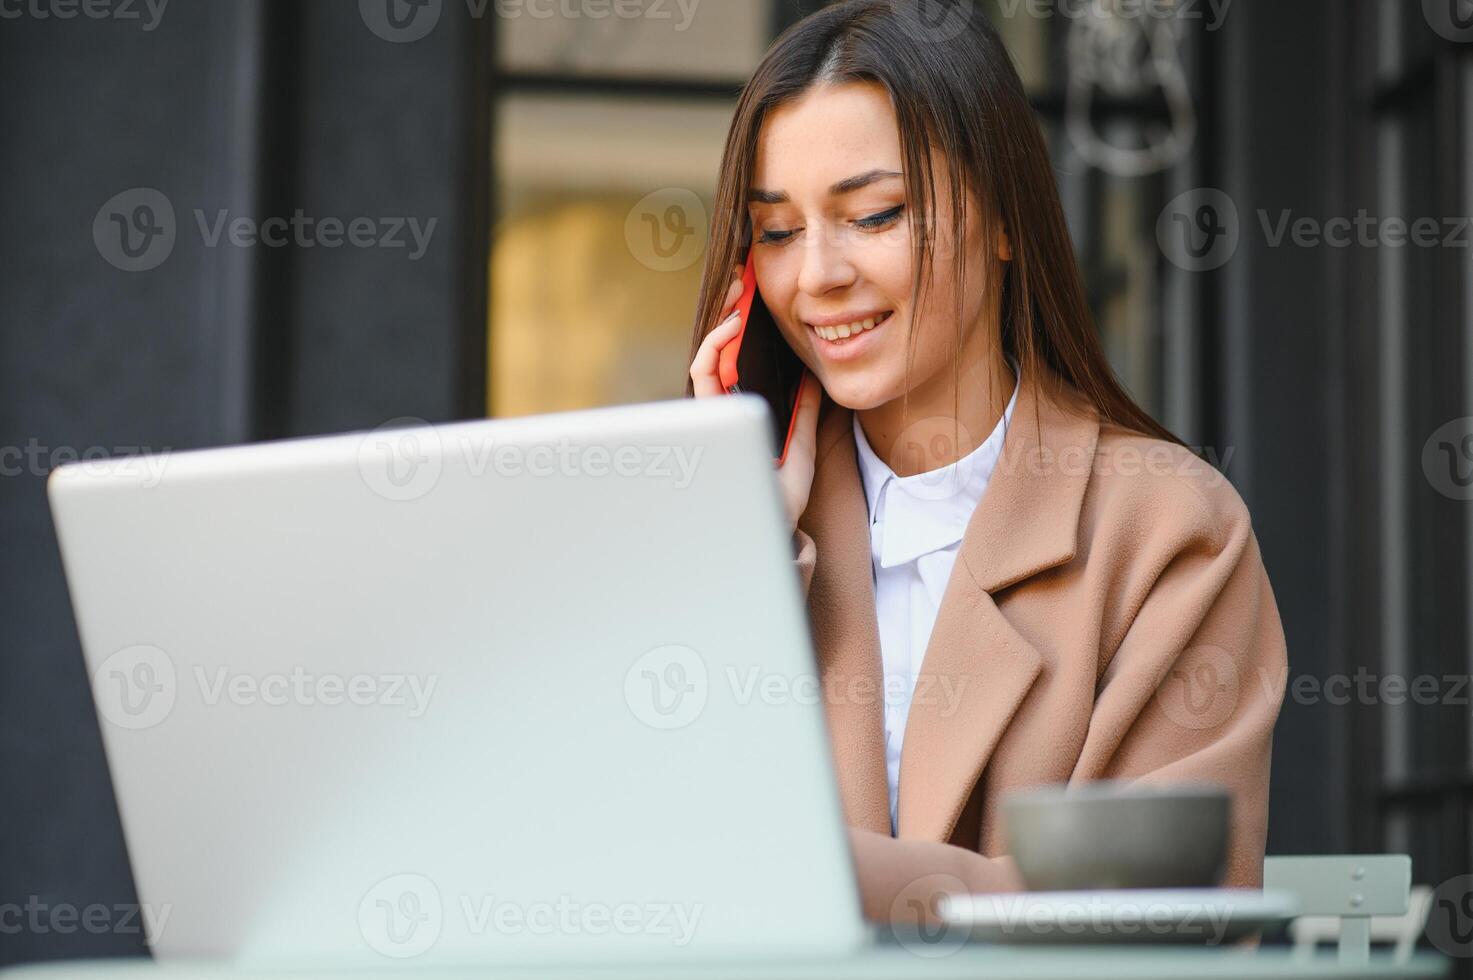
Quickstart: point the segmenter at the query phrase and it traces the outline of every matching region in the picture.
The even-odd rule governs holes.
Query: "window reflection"
[[[698,0],[691,2],[612,4],[595,15],[593,6],[557,4],[550,0],[532,0],[522,5],[507,5],[507,13],[498,18],[497,58],[503,71],[581,75],[731,79],[738,87],[753,70],[770,40],[768,4],[755,0]]]
[[[490,277],[489,410],[492,415],[513,415],[676,397],[683,393],[687,351],[697,293],[710,196],[732,107],[725,104],[664,104],[651,100],[536,95],[505,98],[497,140],[498,222],[493,234]],[[690,202],[679,212],[692,237],[669,262],[650,250],[634,209],[652,193],[673,193]]]

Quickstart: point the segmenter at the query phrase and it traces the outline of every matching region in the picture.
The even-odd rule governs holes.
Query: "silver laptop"
[[[766,406],[743,395],[305,439],[60,467],[48,489],[149,941],[157,957],[212,956],[249,964],[353,965],[826,958],[854,952],[866,941],[815,677],[813,653],[770,455]]]

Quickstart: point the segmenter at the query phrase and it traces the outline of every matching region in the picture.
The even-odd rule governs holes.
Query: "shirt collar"
[[[1014,364],[1015,387],[1006,408],[991,434],[964,458],[942,467],[910,476],[899,477],[869,446],[858,420],[858,413],[853,413],[853,432],[871,526],[872,556],[882,567],[892,567],[960,542],[974,510],[981,499],[998,460],[1018,396],[1021,376]]]

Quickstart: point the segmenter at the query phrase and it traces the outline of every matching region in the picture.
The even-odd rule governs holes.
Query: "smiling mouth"
[[[867,318],[847,324],[831,326],[820,326],[808,324],[809,328],[821,338],[830,342],[841,342],[873,329],[883,323],[892,315],[893,311],[887,311],[879,316]]]

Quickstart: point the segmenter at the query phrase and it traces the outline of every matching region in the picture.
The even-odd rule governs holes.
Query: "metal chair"
[[[1410,957],[1430,911],[1431,889],[1421,886],[1414,892],[1411,886],[1411,861],[1408,855],[1336,855],[1324,856],[1266,857],[1264,864],[1264,889],[1282,889],[1296,895],[1303,914],[1289,925],[1297,957],[1310,958],[1320,941],[1337,941],[1339,962],[1349,964],[1368,963],[1371,940],[1395,943],[1395,957],[1399,963]]]

